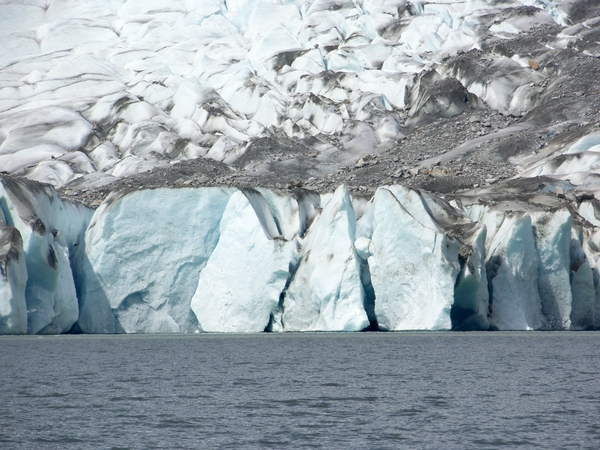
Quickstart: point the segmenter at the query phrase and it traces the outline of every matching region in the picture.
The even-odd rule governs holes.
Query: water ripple
[[[497,448],[596,448],[600,437],[600,332],[578,333],[387,333],[235,336],[229,335],[171,336],[63,336],[50,339],[0,338],[0,444],[1,449],[57,448],[66,449],[97,448],[158,449],[166,448],[281,449],[313,448],[340,449],[368,448],[383,449],[408,448],[430,449]]]

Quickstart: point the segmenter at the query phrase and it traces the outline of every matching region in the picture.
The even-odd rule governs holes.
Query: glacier
[[[273,216],[263,196],[257,192],[252,192],[247,196],[238,190],[231,198],[227,205],[220,224],[220,238],[204,269],[200,273],[196,290],[191,302],[191,307],[197,318],[201,329],[205,331],[256,332],[265,330],[278,305],[280,295],[287,281],[294,244],[293,238],[289,240],[283,236],[278,226],[279,220]]]
[[[245,154],[255,138],[279,135],[302,140],[344,136],[340,143],[343,153],[333,160],[340,167],[371,153],[371,146],[356,145],[368,135],[373,148],[384,151],[402,136],[401,126],[411,127],[440,112],[453,117],[467,109],[462,97],[473,105],[483,102],[499,112],[517,115],[534,107],[550,71],[531,71],[527,55],[490,51],[489,59],[470,62],[459,58],[446,64],[447,58],[482,49],[485,38],[507,39],[537,27],[570,26],[570,13],[578,8],[576,0],[436,1],[390,1],[252,0],[171,1],[168,5],[156,1],[112,0],[99,5],[94,1],[32,0],[26,3],[10,0],[0,3],[0,33],[5,50],[0,57],[0,166],[3,170],[60,187],[71,184],[102,185],[176,161],[206,157],[231,164]],[[550,48],[564,48],[581,39],[597,24],[588,20],[583,27],[566,27],[557,42],[548,42]],[[431,91],[441,79],[453,84],[455,93]],[[554,171],[545,163],[534,162],[529,173]],[[485,76],[472,69],[485,64]]]
[[[91,209],[79,204],[61,200],[50,186],[29,181],[3,178],[0,187],[0,203],[3,244],[3,291],[7,295],[2,300],[3,321],[11,329],[21,329],[24,322],[27,326],[27,334],[68,332],[79,318],[78,296],[77,291],[83,287],[81,281],[85,231],[93,213]],[[23,311],[26,311],[27,320],[23,322]]]
[[[25,292],[27,280],[27,271],[23,251],[23,245],[21,236],[17,229],[7,225],[2,214],[0,224],[0,274],[1,278],[0,283],[0,334],[25,334],[27,330],[27,309],[25,297]]]
[[[207,0],[141,1],[4,0],[0,5],[0,275],[0,334],[117,333],[285,332],[451,330],[600,330],[600,96],[593,82],[600,76],[598,33],[600,6],[587,0]]]
[[[113,192],[95,211],[82,205],[61,200],[50,185],[3,176],[0,193],[0,334],[232,332],[359,331],[367,329],[394,331],[425,330],[585,330],[597,328],[600,314],[599,233],[594,221],[597,204],[586,200],[579,207],[581,214],[553,194],[539,194],[538,203],[497,202],[466,196],[448,201],[429,193],[399,185],[381,186],[368,201],[353,198],[346,186],[324,195],[301,188],[276,191],[263,188],[195,188],[128,190]]]
[[[110,198],[96,211],[85,237],[86,257],[84,264],[85,287],[82,293],[79,326],[82,332],[92,333],[137,332],[189,332],[197,329],[197,319],[188,308],[199,272],[204,267],[218,242],[221,217],[233,192],[231,189],[211,188],[199,192],[191,189],[173,190],[138,191],[122,197],[116,195]]]
[[[326,203],[321,212],[315,219],[308,233],[301,244],[302,250],[298,256],[299,262],[283,299],[283,312],[281,316],[281,329],[288,331],[359,331],[369,326],[369,320],[365,307],[366,298],[362,282],[360,260],[354,248],[356,221],[349,192],[345,186],[340,186]]]
[[[432,218],[422,209],[413,215],[389,189],[380,188],[374,196],[372,210],[372,231],[368,260],[373,288],[375,292],[375,316],[380,327],[387,330],[436,329],[450,329],[450,309],[453,297],[453,290],[458,270],[458,244],[446,235],[418,221],[416,217],[421,213],[430,219]]]

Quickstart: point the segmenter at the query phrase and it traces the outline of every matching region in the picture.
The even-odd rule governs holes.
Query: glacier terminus
[[[599,233],[583,214],[600,215],[600,204],[585,200],[575,211],[566,199],[540,194],[537,203],[483,205],[480,198],[444,199],[400,185],[381,186],[367,203],[354,202],[344,184],[332,194],[322,195],[300,188],[291,191],[206,187],[115,192],[96,210],[58,198],[53,188],[35,182],[5,177],[0,187],[1,226],[0,331],[5,334],[82,332],[105,333],[352,331],[377,328],[383,330],[582,330],[600,328]]]
[[[3,0],[0,7],[0,334],[341,332],[431,330],[600,330],[600,4],[593,0],[106,0]]]

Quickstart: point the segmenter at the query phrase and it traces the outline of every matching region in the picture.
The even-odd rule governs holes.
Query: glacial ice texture
[[[259,210],[264,220],[262,225],[249,199],[239,190],[232,197],[226,207],[220,226],[220,239],[205,267],[200,273],[196,291],[192,299],[191,306],[203,331],[234,332],[257,332],[264,331],[277,308],[280,296],[287,282],[294,243],[281,236],[264,200],[255,199],[256,203],[263,203],[265,207]]]
[[[196,317],[190,312],[190,302],[198,280],[198,275],[207,263],[220,237],[219,227],[223,213],[233,192],[233,189],[208,188],[200,190],[188,189],[173,190],[165,189],[139,191],[120,197],[109,198],[96,212],[86,236],[85,286],[82,297],[79,325],[82,331],[90,333],[139,332],[194,332],[198,327]]]
[[[441,233],[417,221],[387,188],[379,188],[373,200],[373,229],[369,251],[371,255],[368,260],[371,274],[371,280],[375,293],[375,313],[379,326],[387,330],[415,330],[419,329],[440,330],[451,328],[450,309],[452,305],[455,280],[459,270],[458,261],[458,243]]]
[[[286,292],[283,304],[282,326],[287,331],[359,331],[369,326],[369,322],[365,308],[365,294],[361,278],[361,265],[354,247],[356,221],[349,191],[342,185],[327,203],[321,213],[316,219],[305,238],[299,258],[299,265]]]
[[[399,137],[405,115],[421,104],[406,95],[424,74],[449,55],[478,48],[481,29],[500,37],[525,31],[534,26],[567,22],[560,2],[516,0],[498,2],[462,1],[353,1],[269,0],[151,1],[129,0],[65,2],[57,0],[24,2],[9,0],[0,3],[0,34],[4,50],[0,55],[0,168],[60,187],[77,180],[96,185],[165,165],[168,161],[204,157],[231,163],[244,153],[251,139],[280,133],[299,139],[342,133],[349,138],[339,162],[346,164]],[[541,76],[509,58],[495,55],[491,63],[497,75],[490,80],[474,79],[469,71],[457,66],[440,69],[442,77],[455,77],[474,100],[476,95],[500,111],[518,113],[531,107]],[[509,12],[525,4],[533,7],[526,20]],[[461,102],[450,102],[446,115],[459,114]]]
[[[0,225],[3,237],[3,291],[7,294],[1,298],[2,310],[14,310],[18,324],[23,323],[22,292],[23,283],[27,317],[27,332],[31,334],[42,333],[60,333],[69,331],[78,320],[79,312],[76,282],[81,274],[84,234],[92,214],[92,209],[59,199],[52,188],[32,182],[4,178],[0,185]],[[14,325],[20,330],[22,325]]]
[[[250,332],[275,331],[356,331],[377,326],[383,330],[584,330],[597,328],[599,313],[599,234],[596,227],[568,208],[526,205],[526,211],[506,210],[500,205],[449,203],[430,194],[401,186],[381,187],[363,209],[364,213],[358,221],[348,189],[341,185],[335,193],[321,196],[308,190],[272,191],[265,189],[208,188],[157,189],[115,192],[95,211],[59,199],[52,188],[32,182],[8,178],[2,180],[0,202],[0,328],[2,334],[85,332],[90,333]],[[581,212],[590,215],[589,207],[584,205]]]

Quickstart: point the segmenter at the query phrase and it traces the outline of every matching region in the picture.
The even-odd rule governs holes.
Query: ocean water
[[[600,332],[516,333],[399,333],[207,335],[179,335],[0,337],[0,449],[179,449],[295,449],[304,448],[345,449],[352,448],[383,449],[547,448],[600,449]]]

